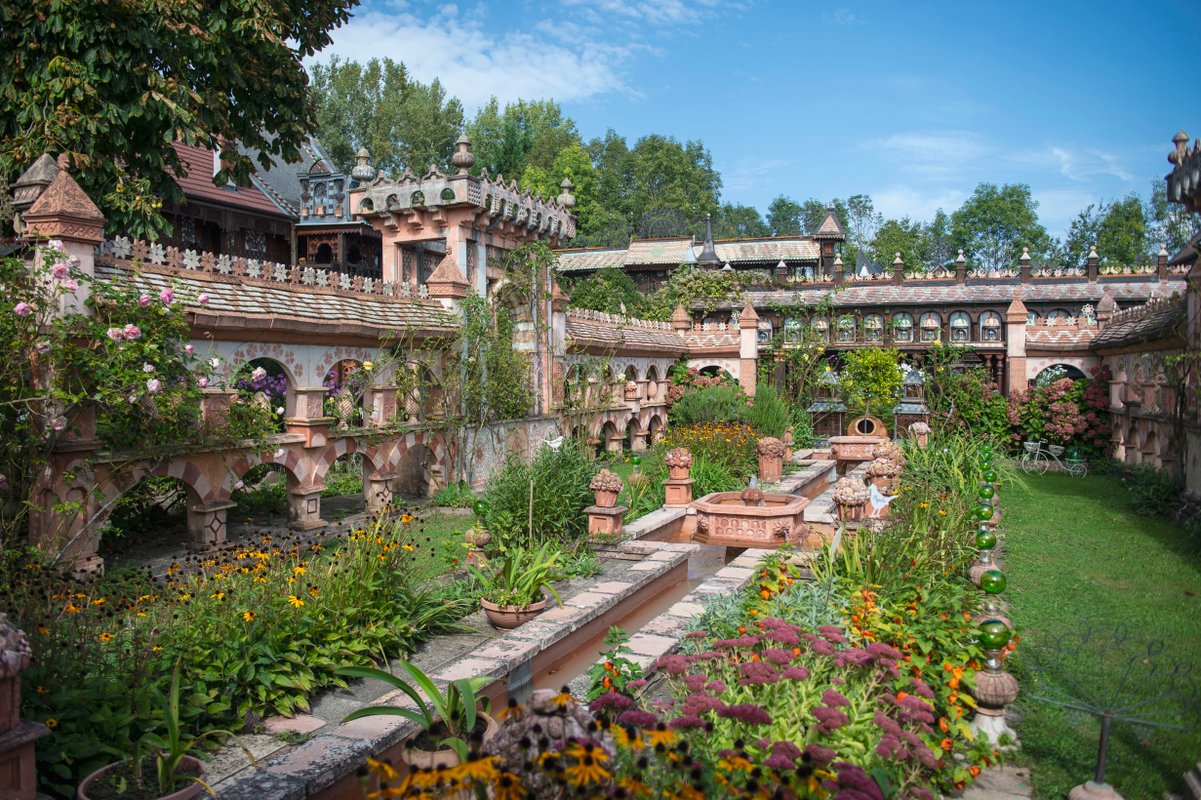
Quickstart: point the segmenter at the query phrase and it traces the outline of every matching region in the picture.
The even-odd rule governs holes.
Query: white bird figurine
[[[898,495],[884,495],[874,483],[869,486],[869,493],[870,503],[873,509],[872,516],[877,518],[883,512]]]
[[[542,442],[552,450],[557,450],[561,447],[565,440],[564,436],[560,435],[552,439],[546,439]]]

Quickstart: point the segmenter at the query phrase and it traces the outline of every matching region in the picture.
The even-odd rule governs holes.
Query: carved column
[[[334,418],[324,416],[323,405],[327,390],[323,385],[318,387],[297,387],[290,392],[288,399],[287,416],[285,420],[285,426],[288,433],[299,433],[307,437],[304,446],[308,448],[322,447],[327,443],[329,428]]]
[[[758,327],[759,317],[749,300],[742,310],[739,317],[740,339],[740,354],[739,383],[744,392],[751,397],[755,396],[756,389],[758,358]]]
[[[226,538],[226,518],[227,510],[236,506],[235,502],[231,500],[191,504],[187,507],[187,525],[190,547],[196,550],[209,550],[223,543]]]
[[[326,488],[324,484],[313,484],[289,489],[289,526],[292,530],[307,531],[325,527],[327,523],[321,518],[321,493]]]
[[[35,742],[50,733],[44,724],[20,720],[20,674],[30,665],[31,649],[23,632],[14,625],[0,612],[0,796],[9,800],[33,800],[37,797],[36,784]]]

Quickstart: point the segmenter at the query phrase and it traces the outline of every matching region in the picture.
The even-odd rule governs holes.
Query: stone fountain
[[[810,500],[802,496],[787,494],[765,493],[759,488],[757,478],[752,478],[746,489],[739,492],[719,492],[706,495],[693,502],[690,506],[696,510],[697,518],[694,540],[708,545],[747,548],[776,548],[786,543],[799,547],[804,545],[810,530],[803,520],[803,512]]]

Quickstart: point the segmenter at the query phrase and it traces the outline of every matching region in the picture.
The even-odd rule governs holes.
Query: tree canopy
[[[1025,248],[1029,248],[1032,258],[1043,261],[1053,254],[1053,241],[1043,226],[1038,222],[1037,211],[1038,203],[1033,198],[1029,186],[1022,184],[1006,184],[999,187],[990,183],[980,183],[965,203],[951,215],[952,239],[956,247],[963,247],[971,261],[993,268],[1011,265]]]
[[[26,0],[0,4],[0,26],[5,36],[0,65],[0,171],[11,180],[43,152],[69,154],[78,181],[106,215],[110,228],[145,236],[165,230],[158,200],[181,198],[171,174],[187,172],[171,145],[176,139],[221,150],[223,168],[215,179],[247,182],[256,165],[234,147],[239,142],[262,153],[261,167],[273,160],[298,161],[300,146],[316,127],[316,115],[302,61],[330,42],[329,32],[346,21],[357,0],[295,0],[289,3],[265,3],[249,0],[214,3],[197,0],[129,0],[117,3]]]

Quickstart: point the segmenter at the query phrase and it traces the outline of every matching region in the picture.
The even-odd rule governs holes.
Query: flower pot
[[[594,490],[596,506],[604,508],[610,508],[615,507],[619,493],[615,491]]]
[[[432,750],[427,750],[410,743],[403,746],[402,757],[411,768],[428,770],[438,768],[443,769],[456,766],[460,763],[459,755],[451,748]],[[482,741],[487,743],[499,730],[499,725],[495,719],[482,711],[478,711],[477,716],[486,723]]]
[[[102,795],[88,792],[99,791],[111,772],[126,762],[116,762],[105,766],[89,774],[77,787],[77,800],[94,800],[100,796],[111,796],[111,791]],[[157,800],[191,800],[204,794],[204,785],[194,782],[172,793],[157,798]],[[180,773],[201,778],[205,771],[205,762],[191,756],[184,756],[180,763]],[[148,798],[156,796],[149,789],[144,796]],[[137,795],[124,795],[136,799]]]
[[[677,467],[669,467],[669,478],[676,480],[687,479],[689,476],[690,467],[685,466]]]
[[[840,521],[845,522],[856,521],[862,519],[864,506],[864,503],[847,504],[837,502],[836,507],[838,511]]]
[[[545,597],[537,602],[524,606],[507,605],[503,606],[481,598],[480,602],[490,623],[495,627],[502,630],[509,630],[515,628],[536,617],[544,611],[547,605],[547,601]]]
[[[491,535],[489,531],[477,528],[472,528],[467,531],[464,536],[465,542],[475,548],[482,548],[491,542]]]

